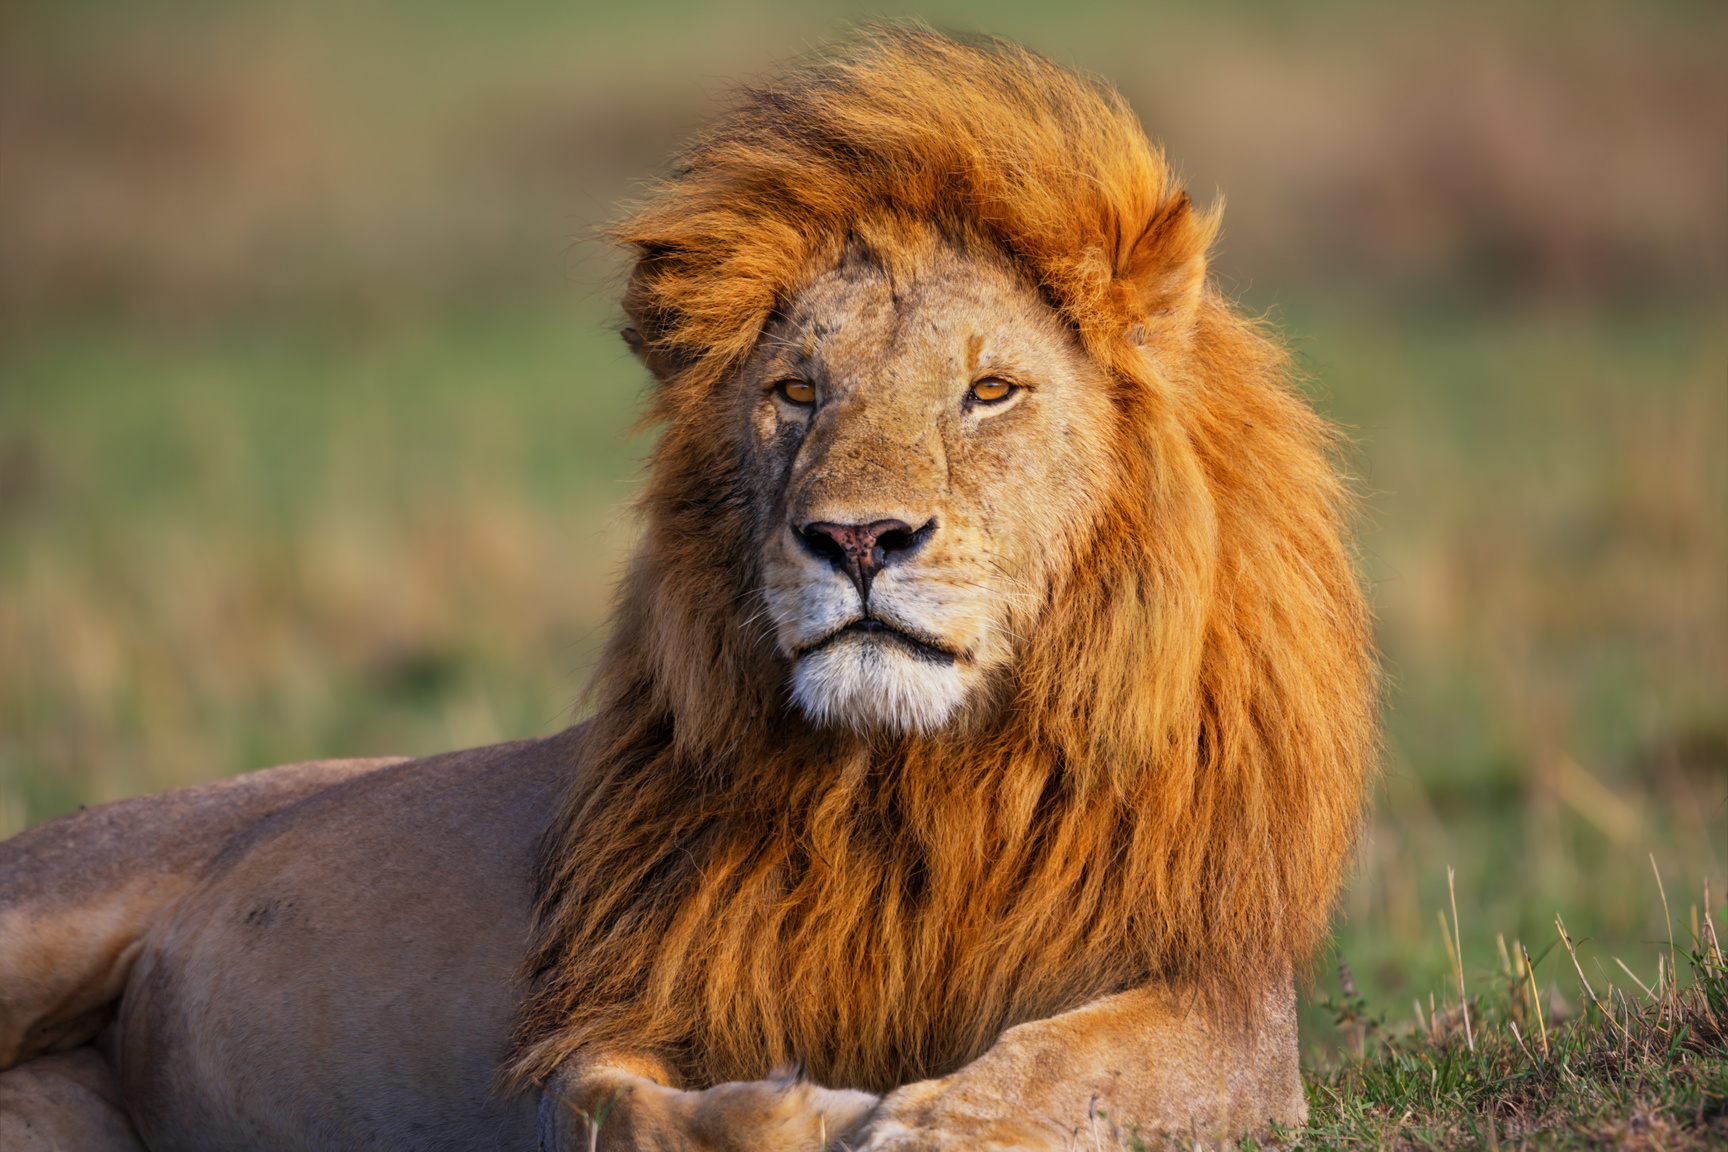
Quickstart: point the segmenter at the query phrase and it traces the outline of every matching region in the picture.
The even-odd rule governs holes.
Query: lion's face
[[[1004,258],[930,237],[886,263],[859,246],[793,298],[766,332],[741,382],[762,499],[762,590],[778,646],[793,663],[792,698],[812,721],[893,732],[934,732],[984,702],[1038,616],[1054,575],[1075,566],[1074,543],[1089,536],[1107,480],[1114,425],[1103,375],[1054,311]]]

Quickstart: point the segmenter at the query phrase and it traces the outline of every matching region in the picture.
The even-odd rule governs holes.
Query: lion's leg
[[[652,1060],[585,1061],[560,1072],[547,1084],[540,1109],[541,1145],[548,1152],[587,1152],[592,1124],[598,1119],[598,1147],[605,1152],[642,1149],[657,1152],[816,1152],[825,1147],[836,1147],[839,1135],[860,1123],[879,1100],[870,1093],[829,1089],[789,1076],[757,1081],[724,1083],[702,1091],[686,1091],[666,1086],[667,1070]]]
[[[1131,1146],[1136,1134],[1171,1133],[1211,1140],[1264,1129],[1268,1122],[1299,1123],[1308,1115],[1299,1072],[1293,984],[1287,979],[1270,988],[1240,1031],[1216,1026],[1172,994],[1154,988],[1116,995],[1061,1015],[1009,1029],[983,1056],[947,1078],[910,1084],[884,1097],[881,1106],[847,1137],[848,1145],[869,1152],[945,1152]]]
[[[395,761],[349,760],[308,762],[259,771],[229,780],[105,805],[54,820],[0,842],[0,1070],[35,1056],[84,1044],[108,1022],[146,932],[166,908],[192,887],[208,863],[243,831],[309,795]]]
[[[118,1085],[113,1070],[102,1053],[87,1045],[70,1051],[33,1059],[0,1074],[0,1148],[15,1152],[145,1152],[121,1104]]]

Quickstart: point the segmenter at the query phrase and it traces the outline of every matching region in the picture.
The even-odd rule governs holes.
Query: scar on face
[[[967,370],[969,374],[976,374],[981,366],[981,358],[984,341],[983,334],[973,333],[968,337],[966,359]]]

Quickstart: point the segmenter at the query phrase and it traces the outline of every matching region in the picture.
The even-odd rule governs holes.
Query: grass
[[[228,331],[213,340],[82,329],[39,338],[0,357],[0,734],[0,836],[76,807],[294,759],[468,746],[562,727],[596,646],[628,525],[620,516],[646,441],[629,439],[637,381],[620,343],[594,319],[540,308],[406,325],[361,336],[312,326]]]
[[[1309,1071],[1310,1124],[1273,1143],[1310,1149],[1641,1148],[1657,1149],[1718,1148],[1728,1141],[1728,971],[1706,888],[1702,920],[1695,904],[1680,945],[1658,946],[1655,971],[1643,977],[1613,956],[1614,975],[1557,921],[1540,957],[1500,938],[1500,967],[1471,991],[1460,966],[1451,998],[1412,1003],[1411,1019],[1397,1027],[1369,1009],[1342,957],[1339,962],[1339,992],[1321,1001],[1345,1045],[1345,1056]],[[1554,969],[1564,969],[1573,999],[1562,996]],[[1545,959],[1551,976],[1537,979]]]
[[[1406,1010],[1411,998],[1438,986],[1449,970],[1435,915],[1451,906],[1444,865],[1453,861],[1466,963],[1497,964],[1496,936],[1549,939],[1554,913],[1620,955],[1666,934],[1644,870],[1624,865],[1654,850],[1665,875],[1721,883],[1728,835],[1728,742],[1724,742],[1728,640],[1728,519],[1728,401],[1720,382],[1728,347],[1719,319],[1699,314],[1416,315],[1331,306],[1290,313],[1328,410],[1353,427],[1371,521],[1362,539],[1363,569],[1373,584],[1387,674],[1387,761],[1358,870],[1343,896],[1336,937],[1376,1010]],[[1334,1046],[1324,1012],[1306,1016],[1314,1044]]]

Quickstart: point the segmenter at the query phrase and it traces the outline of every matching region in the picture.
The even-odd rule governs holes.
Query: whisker
[[[772,611],[772,605],[765,605],[741,621],[737,626],[740,630],[744,629]]]

